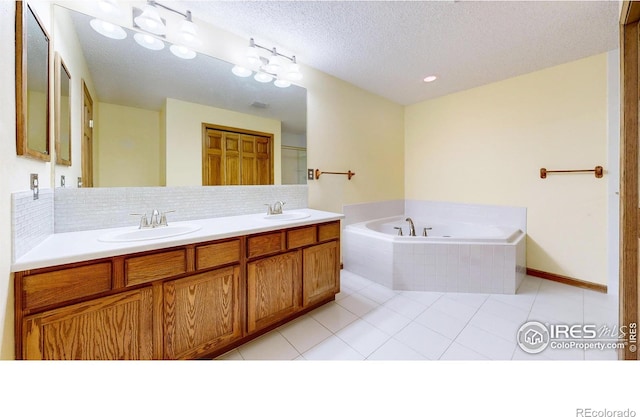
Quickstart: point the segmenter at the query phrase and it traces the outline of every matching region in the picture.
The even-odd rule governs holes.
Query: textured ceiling
[[[182,9],[190,9],[195,17],[235,34],[277,46],[281,50],[295,54],[300,62],[396,102],[406,105],[612,50],[618,47],[619,2],[613,1],[534,1],[530,2],[514,1],[407,1],[239,1],[167,1]],[[436,74],[440,79],[427,85],[421,80],[428,74]]]

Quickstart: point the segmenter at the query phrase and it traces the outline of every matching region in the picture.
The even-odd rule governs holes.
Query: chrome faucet
[[[410,236],[416,236],[415,229],[415,227],[412,219],[408,217],[405,221],[408,221],[410,225],[409,237]]]
[[[162,226],[168,226],[167,218],[166,217],[166,213],[174,212],[174,210],[160,213],[157,209],[153,209],[151,216],[151,220],[149,221],[146,213],[140,214],[131,214],[137,216],[141,216],[139,225],[139,229],[150,228],[154,228]]]
[[[265,204],[267,207],[267,215],[280,214],[282,214],[282,209],[286,202],[282,201],[277,201],[273,204],[273,208],[270,204]]]
[[[151,226],[152,228],[156,227],[160,225],[159,218],[160,214],[158,210],[156,209],[154,209],[151,215]]]

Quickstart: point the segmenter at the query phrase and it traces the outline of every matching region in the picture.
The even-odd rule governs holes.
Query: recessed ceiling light
[[[423,81],[429,83],[435,81],[437,78],[437,76],[433,75],[431,75],[424,78]]]

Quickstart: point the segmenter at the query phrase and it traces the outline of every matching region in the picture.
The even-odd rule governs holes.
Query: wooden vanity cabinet
[[[153,359],[152,302],[152,289],[148,287],[71,305],[24,317],[24,334],[23,359],[75,359],[98,360],[133,359]]]
[[[236,265],[163,283],[164,309],[163,317],[164,327],[164,358],[169,359],[185,359],[196,358],[222,347],[242,337],[240,267]]]
[[[333,299],[339,291],[339,250],[340,228],[339,221],[334,221],[244,236],[32,270],[15,272],[15,303],[16,359],[80,359],[101,360],[124,359],[190,359],[216,356]]]
[[[254,332],[275,323],[279,322],[298,311],[302,305],[301,292],[301,270],[302,260],[300,251],[296,251],[248,262],[247,267],[247,329],[249,333]]]

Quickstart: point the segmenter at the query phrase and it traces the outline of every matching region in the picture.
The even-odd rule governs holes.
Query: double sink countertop
[[[341,214],[305,208],[282,212],[286,215],[290,213],[305,214],[305,218],[279,219],[276,215],[267,219],[264,213],[172,222],[169,218],[168,226],[193,225],[197,230],[174,236],[142,240],[122,241],[101,241],[106,237],[123,234],[137,230],[139,226],[129,226],[125,227],[52,234],[30,251],[15,261],[10,271],[15,272],[38,268],[48,267],[121,255],[228,238],[283,229],[342,219],[345,215]]]

